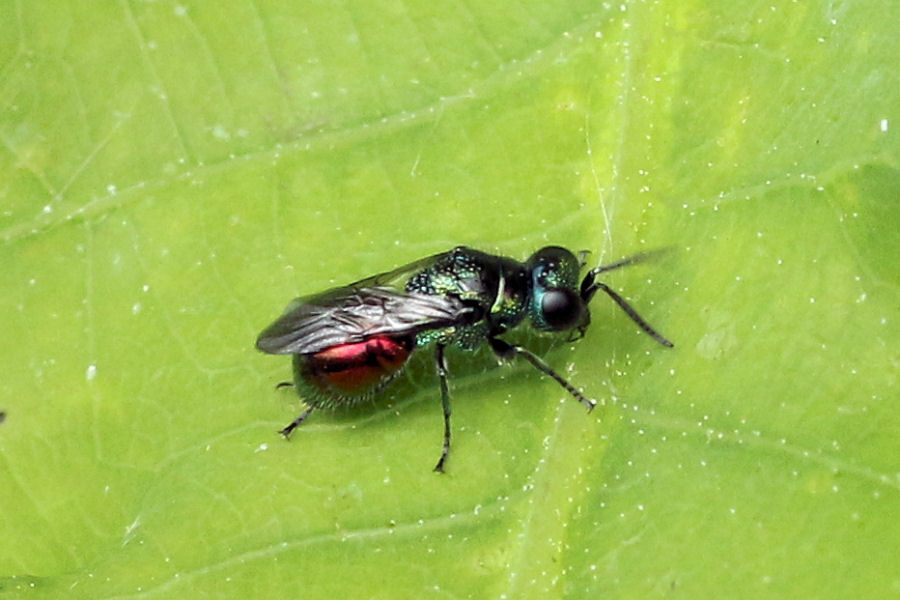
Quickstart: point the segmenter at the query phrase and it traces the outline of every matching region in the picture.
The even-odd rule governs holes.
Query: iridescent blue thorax
[[[484,342],[488,335],[496,335],[520,323],[527,313],[529,289],[529,279],[525,265],[512,259],[491,255],[465,247],[459,247],[437,258],[434,263],[411,277],[405,286],[406,292],[434,295],[451,295],[471,304],[478,318],[471,323],[462,323],[449,327],[423,332],[417,335],[416,345],[420,346],[435,342],[446,344],[454,344],[464,349],[472,349]]]

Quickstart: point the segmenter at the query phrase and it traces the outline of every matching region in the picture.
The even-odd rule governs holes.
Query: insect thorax
[[[434,263],[411,277],[405,287],[406,291],[434,295],[453,296],[481,307],[484,317],[474,323],[462,323],[449,327],[422,332],[416,335],[416,346],[434,343],[457,346],[470,351],[483,343],[487,337],[501,333],[521,322],[526,315],[529,279],[523,264],[508,258],[490,255],[464,247],[457,247]]]

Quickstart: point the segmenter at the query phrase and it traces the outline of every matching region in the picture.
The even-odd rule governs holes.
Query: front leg
[[[587,398],[560,375],[549,365],[537,355],[523,347],[518,345],[514,345],[495,337],[489,337],[488,340],[491,348],[498,357],[508,360],[512,359],[517,355],[521,355],[526,359],[536,368],[547,375],[551,377],[556,381],[577,400],[587,407],[590,412],[596,405],[595,401]]]

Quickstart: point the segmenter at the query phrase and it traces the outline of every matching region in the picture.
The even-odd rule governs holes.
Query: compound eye
[[[549,330],[559,331],[569,329],[582,321],[583,303],[580,297],[572,290],[565,288],[549,289],[544,293],[541,302],[541,315]]]

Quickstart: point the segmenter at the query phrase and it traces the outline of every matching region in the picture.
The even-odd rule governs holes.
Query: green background
[[[501,2],[34,2],[0,1],[0,362],[0,596],[115,598],[649,598],[882,598],[900,595],[900,409],[897,404],[900,189],[899,3],[889,0],[862,2]],[[591,251],[591,265],[649,248],[673,247],[664,258],[608,277],[676,347],[667,351],[642,334],[605,296],[595,299],[589,335],[576,344],[519,336],[601,405],[591,414],[525,363],[498,367],[488,352],[448,354],[454,395],[454,446],[446,476],[430,472],[441,446],[439,392],[428,352],[421,352],[375,407],[314,416],[287,444],[274,433],[301,410],[296,396],[273,385],[289,376],[289,360],[256,353],[253,340],[291,298],[379,272],[462,243],[521,259],[548,242]]]

